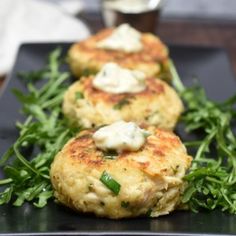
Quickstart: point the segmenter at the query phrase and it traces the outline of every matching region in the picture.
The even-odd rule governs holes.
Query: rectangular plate
[[[142,218],[119,220],[114,220],[102,219],[91,216],[78,214],[68,209],[51,202],[44,209],[37,209],[26,203],[23,207],[18,208],[8,205],[4,206],[0,206],[0,234],[45,235],[53,235],[100,234],[145,235],[149,234],[156,235],[180,235],[215,234],[236,234],[236,216],[217,211],[209,212],[202,212],[197,214],[186,211],[178,211],[174,212],[169,215],[154,219]],[[209,97],[217,101],[222,101],[235,93],[236,89],[236,82],[230,67],[227,56],[223,50],[218,48],[188,47],[184,46],[170,46],[170,53],[185,84],[190,86],[193,77],[199,79],[201,84],[206,90]],[[21,120],[24,118],[19,114],[20,105],[10,91],[15,87],[22,90],[26,89],[24,83],[17,78],[17,72],[22,71],[36,70],[42,67],[47,57],[48,53],[60,45],[65,53],[71,44],[62,43],[55,43],[51,44],[26,44],[21,46],[14,68],[8,79],[8,82],[0,99],[0,157],[14,141],[18,135],[15,125],[16,120]],[[177,132],[183,134],[180,127]],[[3,174],[0,169],[0,176]]]

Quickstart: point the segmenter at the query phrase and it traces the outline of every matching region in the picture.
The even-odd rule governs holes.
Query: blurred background
[[[165,43],[170,44],[213,46],[224,47],[227,51],[235,73],[236,73],[236,0],[133,0],[1,0],[0,6],[0,86],[12,68],[20,44],[26,42],[71,42],[81,40],[98,31],[106,26],[109,26],[127,21],[133,22],[144,31],[150,30],[159,35]],[[149,4],[148,8],[142,5],[139,6],[140,1],[145,5],[145,1]],[[120,4],[113,5],[116,1]]]

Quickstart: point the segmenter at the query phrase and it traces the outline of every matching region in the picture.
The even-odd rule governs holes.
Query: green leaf
[[[11,183],[13,180],[10,178],[6,178],[8,179],[4,179],[0,180],[0,185],[3,185]]]
[[[192,185],[190,186],[186,189],[182,198],[182,202],[185,203],[187,203],[191,198],[194,192],[195,194],[196,190],[194,186]]]
[[[79,129],[75,130],[68,126],[67,120],[62,116],[61,107],[63,96],[68,86],[66,81],[69,79],[70,74],[66,72],[61,72],[61,49],[57,49],[49,55],[49,60],[47,65],[39,71],[29,72],[25,72],[20,76],[24,77],[23,81],[26,82],[27,93],[15,89],[14,93],[16,97],[22,104],[22,111],[26,116],[25,122],[17,122],[16,124],[19,131],[19,136],[15,143],[9,149],[0,160],[0,163],[3,167],[5,178],[0,181],[0,183],[5,190],[1,193],[0,198],[1,204],[9,203],[12,198],[14,200],[13,205],[20,206],[26,201],[31,203],[38,207],[43,207],[49,199],[53,197],[52,188],[49,176],[50,166],[56,154],[63,146]],[[41,83],[34,82],[41,80]]]
[[[13,147],[10,147],[6,152],[1,158],[0,162],[0,166],[3,166],[7,161],[14,153],[14,151]]]
[[[9,203],[9,202],[11,199],[12,194],[13,190],[13,188],[11,187],[9,187],[5,189],[4,192],[0,193],[0,205],[2,205],[8,203]]]
[[[194,153],[194,160],[191,168],[189,172],[184,178],[187,186],[183,195],[182,202],[183,202],[189,205],[190,209],[196,212],[202,209],[212,210],[218,208],[223,211],[227,211],[236,215],[236,202],[234,198],[236,191],[236,139],[232,124],[235,113],[236,95],[222,103],[217,103],[210,100],[207,97],[204,90],[199,85],[192,88],[185,88],[178,75],[173,63],[171,65],[172,76],[174,80],[174,85],[182,98],[183,98],[186,108],[184,113],[181,118],[187,130],[199,137],[199,133],[202,141],[192,142],[188,144],[196,150]]]
[[[53,196],[53,191],[49,190],[51,191],[44,191],[39,194],[38,198],[38,202],[34,202],[34,205],[37,207],[41,208],[45,206],[47,204],[48,200],[52,198]]]

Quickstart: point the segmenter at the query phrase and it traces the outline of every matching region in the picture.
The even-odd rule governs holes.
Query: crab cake
[[[183,178],[191,163],[191,157],[187,155],[185,148],[178,137],[169,131],[154,128],[152,134],[147,137],[145,142],[142,147],[135,151],[125,150],[121,152],[107,151],[98,148],[94,139],[94,131],[90,130],[83,131],[76,137],[71,139],[56,156],[52,164],[50,174],[55,196],[59,202],[77,211],[87,213],[93,213],[97,216],[115,219],[133,217],[144,215],[154,217],[167,214],[175,209],[180,201],[180,196],[183,189]]]
[[[135,30],[125,24],[120,26],[117,28],[111,28],[105,29],[85,40],[74,44],[70,49],[68,55],[68,59],[72,72],[78,77],[85,74],[93,74],[100,70],[103,65],[108,62],[114,62],[126,68],[141,70],[149,76],[159,76],[166,80],[170,80],[169,66],[168,49],[161,41],[158,37],[150,33],[140,33],[141,48],[133,39],[138,31],[130,35],[129,32],[133,32]],[[119,46],[111,47],[112,40],[110,40],[107,48],[100,45],[104,45],[104,40],[108,39],[116,30],[122,28],[114,38],[117,39],[121,35],[121,40]],[[137,45],[137,50],[129,50],[132,45]],[[125,46],[122,51],[122,46]]]
[[[77,126],[81,126],[86,128],[97,127],[106,124],[110,124],[118,120],[133,121],[139,124],[146,125],[152,125],[167,129],[173,129],[183,109],[182,103],[176,92],[165,82],[156,78],[143,76],[144,72],[135,71],[124,69],[112,63],[108,63],[103,68],[96,76],[84,77],[69,87],[64,96],[63,107],[63,113],[68,118],[72,125]],[[97,78],[105,74],[109,76],[104,82],[102,77],[102,83],[98,85]]]

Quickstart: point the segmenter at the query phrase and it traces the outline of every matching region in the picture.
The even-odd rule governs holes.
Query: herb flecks
[[[119,153],[115,150],[108,149],[110,150],[102,151],[102,152],[105,159],[109,159],[113,160],[117,158],[118,154]]]
[[[146,213],[146,216],[149,217],[151,217],[152,209],[150,207]]]
[[[84,99],[84,94],[82,92],[78,91],[75,93],[75,96],[76,100],[83,99]]]
[[[122,201],[121,203],[121,207],[124,208],[128,208],[130,203],[127,201]]]
[[[85,69],[82,71],[82,76],[87,77],[91,75],[93,75],[97,73],[98,72],[94,69],[87,69],[89,68]]]
[[[123,108],[125,106],[130,104],[130,98],[124,98],[122,99],[118,102],[118,103],[113,106],[113,107],[115,110],[119,110]]]

